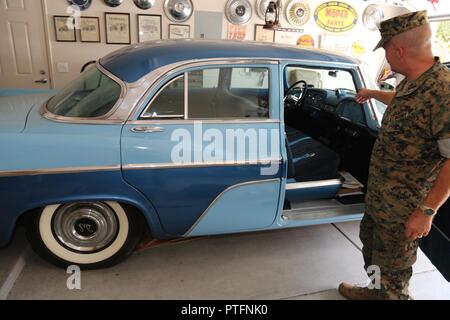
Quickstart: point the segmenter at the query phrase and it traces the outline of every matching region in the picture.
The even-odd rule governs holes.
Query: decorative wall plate
[[[194,7],[191,0],[165,0],[164,5],[164,10],[166,15],[171,21],[176,22],[183,22],[188,20],[192,15],[194,11]]]
[[[292,0],[288,5],[286,8],[286,18],[289,23],[290,24],[294,26],[300,26],[304,24],[309,20],[310,16],[310,8],[308,4],[304,1],[298,0]]]
[[[226,16],[230,23],[237,25],[241,25],[247,23],[251,18],[253,13],[251,3],[247,0],[229,0],[226,5],[225,10]]]
[[[377,31],[379,28],[381,22],[384,18],[384,12],[382,8],[375,4],[374,4],[367,6],[363,13],[363,23],[366,28],[372,31]]]
[[[135,5],[139,8],[144,10],[149,9],[154,6],[155,0],[134,0]]]
[[[123,0],[104,0],[105,4],[106,4],[111,7],[116,7],[122,4]]]
[[[256,12],[260,19],[265,20],[265,17],[268,5],[270,1],[274,1],[272,0],[257,0],[256,5]]]
[[[92,2],[92,0],[66,0],[68,1],[70,5],[74,5],[79,7],[81,11],[82,10],[85,10],[89,8]]]

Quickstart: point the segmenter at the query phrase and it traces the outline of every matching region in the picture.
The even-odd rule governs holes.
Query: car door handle
[[[130,129],[132,130],[131,131],[135,133],[146,133],[163,132],[164,130],[164,128],[160,127],[134,127]]]

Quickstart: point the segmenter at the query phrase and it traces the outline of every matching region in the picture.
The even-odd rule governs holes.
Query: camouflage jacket
[[[441,153],[437,141],[450,139],[450,72],[436,57],[436,63],[417,79],[412,81],[404,80],[398,86],[396,95],[385,113],[379,135],[374,147],[370,165],[368,185],[366,199],[366,213],[390,221],[405,221],[409,216],[422,202],[431,189],[446,159]]]

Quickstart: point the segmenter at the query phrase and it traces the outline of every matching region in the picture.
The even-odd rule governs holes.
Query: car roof
[[[166,40],[152,41],[125,47],[114,52],[101,59],[100,63],[103,67],[122,80],[129,83],[135,82],[152,71],[169,64],[190,60],[201,59],[224,58],[263,58],[286,59],[299,59],[329,62],[333,62],[357,64],[357,60],[345,56],[316,49],[303,49],[293,46],[246,41],[214,40],[200,40],[185,39],[181,40]]]

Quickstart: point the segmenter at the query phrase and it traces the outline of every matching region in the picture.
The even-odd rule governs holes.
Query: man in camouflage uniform
[[[450,71],[433,56],[431,48],[431,31],[425,11],[419,11],[392,18],[381,23],[381,40],[375,49],[382,47],[386,50],[386,57],[393,71],[403,74],[407,78],[399,84],[396,92],[389,92],[361,89],[356,102],[363,103],[372,98],[377,99],[388,105],[372,155],[366,199],[366,212],[360,226],[360,238],[363,244],[363,255],[366,269],[373,265],[379,266],[381,273],[381,288],[373,290],[367,287],[362,288],[343,283],[339,287],[340,293],[349,299],[409,299],[408,287],[416,257],[419,239],[428,235],[436,212],[450,196]]]

